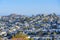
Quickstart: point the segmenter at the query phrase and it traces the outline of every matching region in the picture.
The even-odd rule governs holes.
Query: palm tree
[[[28,35],[24,34],[21,32],[19,33],[18,33],[14,36],[13,34],[12,39],[13,40],[17,39],[28,40],[34,40],[32,38],[28,38]]]

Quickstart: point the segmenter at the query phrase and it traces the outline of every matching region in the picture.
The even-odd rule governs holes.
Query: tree
[[[21,32],[19,33],[14,36],[13,34],[12,39],[13,40],[18,40],[16,39],[25,40],[34,40],[32,38],[28,38],[28,35],[24,34]]]
[[[2,36],[0,36],[0,40],[2,40]]]

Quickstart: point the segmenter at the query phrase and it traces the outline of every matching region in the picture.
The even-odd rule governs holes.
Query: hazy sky
[[[25,15],[29,15],[42,13],[48,14],[46,13],[51,13],[56,12],[54,13],[59,14],[60,12],[60,0],[0,0],[0,15],[8,15],[12,13],[16,13]]]

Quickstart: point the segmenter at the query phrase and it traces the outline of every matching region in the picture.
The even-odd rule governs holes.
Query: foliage
[[[28,35],[24,34],[21,32],[17,34],[12,36],[12,39],[16,38],[20,38],[24,40],[33,40],[33,38],[28,38]]]

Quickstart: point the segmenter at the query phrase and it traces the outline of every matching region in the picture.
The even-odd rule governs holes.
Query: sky
[[[0,0],[0,15],[8,15],[13,13],[23,15],[33,15],[40,14],[44,14],[57,13],[55,14],[60,15],[60,0]]]

